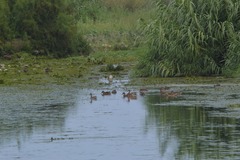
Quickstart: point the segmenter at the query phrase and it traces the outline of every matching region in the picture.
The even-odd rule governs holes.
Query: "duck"
[[[169,91],[169,87],[161,87],[160,90],[160,94],[163,95],[167,94],[171,91]]]
[[[222,86],[218,83],[219,84],[214,84],[214,88],[216,88]]]
[[[130,94],[128,97],[129,100],[132,99],[130,100],[137,99],[137,95],[133,94]]]
[[[111,92],[109,91],[102,91],[101,94],[103,96],[107,95],[111,95]]]
[[[144,96],[146,93],[147,91],[148,93],[148,89],[143,88],[139,90],[139,94],[142,96]]]
[[[93,96],[91,92],[90,95],[90,99],[93,100],[97,100],[97,96]]]
[[[138,91],[141,92],[148,92],[148,89],[144,88],[142,88]]]
[[[145,96],[145,92],[140,91],[140,95],[143,96]]]
[[[124,98],[129,96],[124,92],[122,93],[123,97]]]
[[[131,92],[129,89],[127,94],[130,95],[137,95],[137,92]]]
[[[110,93],[115,94],[118,92],[116,90],[111,90],[113,91]]]
[[[166,92],[165,97],[170,98],[175,98],[181,95],[183,93],[179,92],[176,92],[172,91],[167,93]]]
[[[137,95],[136,94],[128,93],[126,94],[124,91],[122,94],[124,99],[126,97],[129,99],[137,99]]]

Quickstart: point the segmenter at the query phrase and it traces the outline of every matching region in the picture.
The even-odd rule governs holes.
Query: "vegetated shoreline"
[[[76,84],[80,85],[84,87],[102,87],[102,84],[97,80],[111,74],[119,76],[126,75],[129,80],[129,83],[124,85],[131,86],[148,86],[175,85],[214,85],[218,84],[225,85],[236,85],[240,84],[240,78],[226,78],[221,76],[209,77],[200,77],[196,76],[186,77],[173,77],[169,78],[153,77],[137,77],[133,74],[137,60],[138,59],[131,59],[131,61],[127,61],[128,58],[117,61],[112,62],[111,60],[106,59],[99,62],[99,55],[90,57],[84,57],[80,56],[76,57],[70,57],[62,59],[50,59],[42,57],[37,58],[23,54],[20,59],[5,60],[0,62],[0,86],[27,85],[36,85],[57,84],[61,85],[70,84]],[[107,64],[118,64],[123,65],[124,70],[120,71],[110,71],[100,72],[101,67],[106,67]],[[108,53],[112,56],[113,53]],[[114,59],[114,54],[112,58]]]
[[[171,85],[188,84],[236,84],[240,84],[240,78],[228,78],[221,76],[202,77],[198,76],[164,78],[158,77],[138,77],[134,74],[139,57],[146,52],[146,48],[137,47],[132,49],[116,51],[101,51],[95,52],[87,56],[73,56],[59,59],[43,56],[34,56],[28,53],[17,53],[10,59],[1,59],[0,64],[0,86],[25,85],[34,85],[57,84],[61,85],[70,84],[76,84],[85,87],[102,87],[102,84],[98,80],[111,74],[115,76],[116,78],[122,75],[128,75],[124,77],[129,80],[128,84],[123,84],[130,86],[151,86],[173,84]],[[113,65],[122,65],[122,71],[114,70],[108,70],[107,67]]]

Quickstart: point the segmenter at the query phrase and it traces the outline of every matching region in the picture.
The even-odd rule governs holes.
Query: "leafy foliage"
[[[71,7],[72,9],[73,7],[74,15],[75,19],[78,21],[87,22],[85,21],[90,20],[94,22],[95,23],[100,18],[99,16],[100,12],[102,12],[104,8],[104,7],[101,3],[101,1],[97,0],[72,0]]]
[[[0,0],[0,20],[1,18],[0,25],[0,40],[9,39],[10,37],[9,19],[6,17],[8,17],[10,13],[7,1],[5,0]]]
[[[89,52],[90,48],[80,35],[78,33],[77,27],[74,19],[73,12],[70,7],[73,2],[66,0],[40,0],[42,1],[34,0],[18,0],[14,1],[10,0],[0,0],[4,2],[4,5],[0,7],[0,17],[3,16],[7,18],[3,21],[4,28],[9,28],[13,31],[13,35],[12,39],[21,39],[30,41],[32,50],[45,50],[40,54],[52,55],[56,57],[64,57],[73,54],[85,54]],[[1,36],[2,39],[7,40],[6,36]],[[9,12],[8,16],[5,15]]]
[[[144,27],[144,31],[147,36],[149,44],[149,52],[143,59],[141,63],[137,68],[141,70],[140,74],[143,76],[147,76],[151,75],[156,76],[175,76],[198,75],[206,75],[221,74],[225,71],[235,69],[237,68],[240,60],[240,55],[239,51],[240,43],[239,39],[240,21],[240,2],[236,0],[218,0],[220,1],[211,0],[207,1],[203,0],[175,0],[171,1],[158,1],[156,13],[151,23]]]

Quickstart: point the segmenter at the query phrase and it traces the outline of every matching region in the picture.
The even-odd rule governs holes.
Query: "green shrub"
[[[46,54],[57,57],[67,57],[65,56],[80,54],[78,55],[88,54],[90,51],[90,47],[84,39],[78,33],[78,29],[75,21],[73,15],[73,11],[69,8],[72,3],[71,1],[59,0],[60,1],[42,0],[41,1],[35,0],[16,0],[11,3],[10,10],[10,16],[8,16],[11,22],[11,28],[14,32],[15,36],[14,42],[17,38],[19,41],[13,44],[10,42],[6,46],[7,49],[13,51],[11,52],[24,51],[30,48],[34,51],[35,50],[46,50],[43,52],[38,52],[42,54]]]
[[[7,40],[11,38],[11,32],[9,23],[10,19],[9,20],[10,13],[8,4],[6,0],[1,0],[0,5],[0,40]]]

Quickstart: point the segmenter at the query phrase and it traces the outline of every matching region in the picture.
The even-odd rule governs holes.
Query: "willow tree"
[[[178,0],[168,1],[160,0],[157,4],[156,14],[150,24],[149,24],[144,28],[149,44],[149,51],[138,66],[141,76],[176,76],[199,75],[207,75],[222,74],[223,72],[235,70],[239,67],[240,57],[240,2],[236,0]]]

